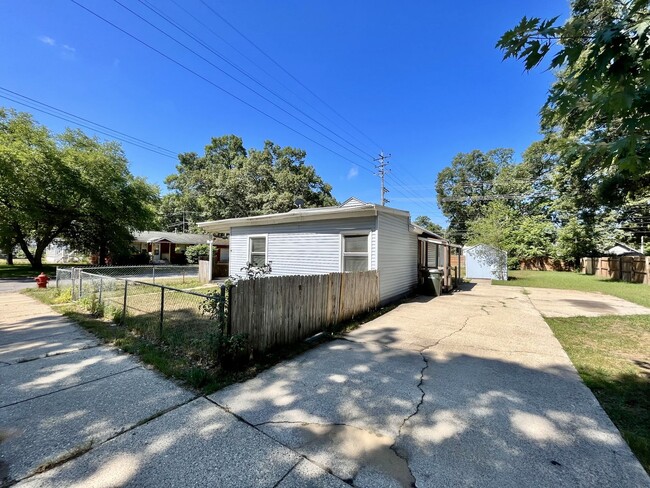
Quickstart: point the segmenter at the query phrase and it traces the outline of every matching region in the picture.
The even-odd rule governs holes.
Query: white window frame
[[[345,231],[340,233],[340,267],[339,265],[340,272],[345,272],[344,267],[344,262],[345,256],[367,256],[367,260],[368,266],[367,271],[372,269],[371,258],[371,242],[372,230],[356,230],[354,231]],[[366,234],[367,238],[367,253],[355,252],[345,252],[344,242],[346,236],[361,236]]]
[[[252,235],[249,235],[247,241],[247,262],[253,264],[252,257],[252,238],[265,238],[265,250],[264,265],[267,265],[269,263],[268,258],[268,247],[269,243],[268,234],[256,234]],[[261,254],[260,252],[255,254]]]

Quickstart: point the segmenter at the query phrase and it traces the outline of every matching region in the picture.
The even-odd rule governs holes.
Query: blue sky
[[[390,206],[409,210],[413,217],[424,214],[444,225],[444,218],[435,204],[435,176],[459,152],[509,146],[519,154],[538,137],[538,114],[553,76],[542,70],[524,74],[521,63],[501,60],[503,55],[493,47],[500,36],[525,16],[549,17],[568,14],[568,1],[499,0],[494,2],[408,1],[220,1],[204,1],[349,122],[351,127],[219,18],[199,0],[148,0],[150,4],[204,44],[200,45],[147,8],[147,0],[118,0],[204,57],[210,64],[163,35],[114,1],[103,0],[75,0],[200,75],[194,75],[67,0],[36,0],[0,3],[0,29],[4,34],[0,49],[0,86],[178,153],[190,151],[201,152],[212,136],[235,134],[242,137],[247,147],[261,147],[264,140],[307,149],[308,161],[333,188],[335,197],[342,201],[352,195],[373,203],[379,200],[379,180],[372,173],[371,157],[381,149],[392,155],[388,180]],[[163,179],[175,171],[176,160],[124,143],[133,172],[164,188]],[[38,121],[59,132],[71,124],[0,97],[0,104],[31,112]],[[313,127],[309,128],[211,66],[217,65]],[[318,122],[309,119],[215,56],[215,51]],[[281,122],[274,121],[215,87],[221,87]],[[353,151],[348,151],[312,129],[318,130]],[[0,89],[0,95],[20,99]],[[341,136],[345,142],[323,127]]]

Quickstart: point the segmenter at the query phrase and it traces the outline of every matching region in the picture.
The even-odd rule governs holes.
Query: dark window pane
[[[360,236],[344,236],[344,252],[368,252],[368,235],[362,235]]]
[[[256,238],[251,238],[251,252],[256,253],[265,253],[266,249],[266,238],[264,237],[254,237]]]
[[[266,264],[265,261],[265,255],[263,254],[251,254],[251,263],[255,266],[263,266]]]
[[[367,256],[344,256],[344,271],[348,272],[363,271],[368,271],[368,260]]]

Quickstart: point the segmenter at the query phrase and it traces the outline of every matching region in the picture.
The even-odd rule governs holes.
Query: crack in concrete
[[[300,459],[280,478],[273,486],[273,488],[277,488],[282,482],[296,467],[301,461],[302,463],[302,459]]]
[[[420,372],[420,379],[417,386],[421,393],[420,400],[416,406],[415,411],[405,418],[402,422],[398,430],[398,433],[393,443],[390,448],[394,451],[396,455],[405,461],[414,481],[413,486],[417,488],[417,481],[411,469],[407,456],[400,453],[397,445],[398,441],[402,434],[402,431],[406,424],[408,422],[419,413],[421,406],[423,405],[426,394],[422,387],[425,373],[429,366],[429,362],[425,354],[426,351],[440,345],[442,342],[456,334],[460,333],[468,324],[471,319],[479,316],[477,314],[466,318],[462,326],[436,341],[435,343],[422,348],[419,352],[424,362],[425,363]],[[482,306],[481,310],[489,314]]]

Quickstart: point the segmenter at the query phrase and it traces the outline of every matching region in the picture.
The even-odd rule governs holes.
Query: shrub
[[[209,254],[209,244],[199,244],[197,245],[186,247],[185,256],[189,264],[197,264],[201,257],[207,257]],[[213,248],[213,257],[215,254],[216,249]]]

